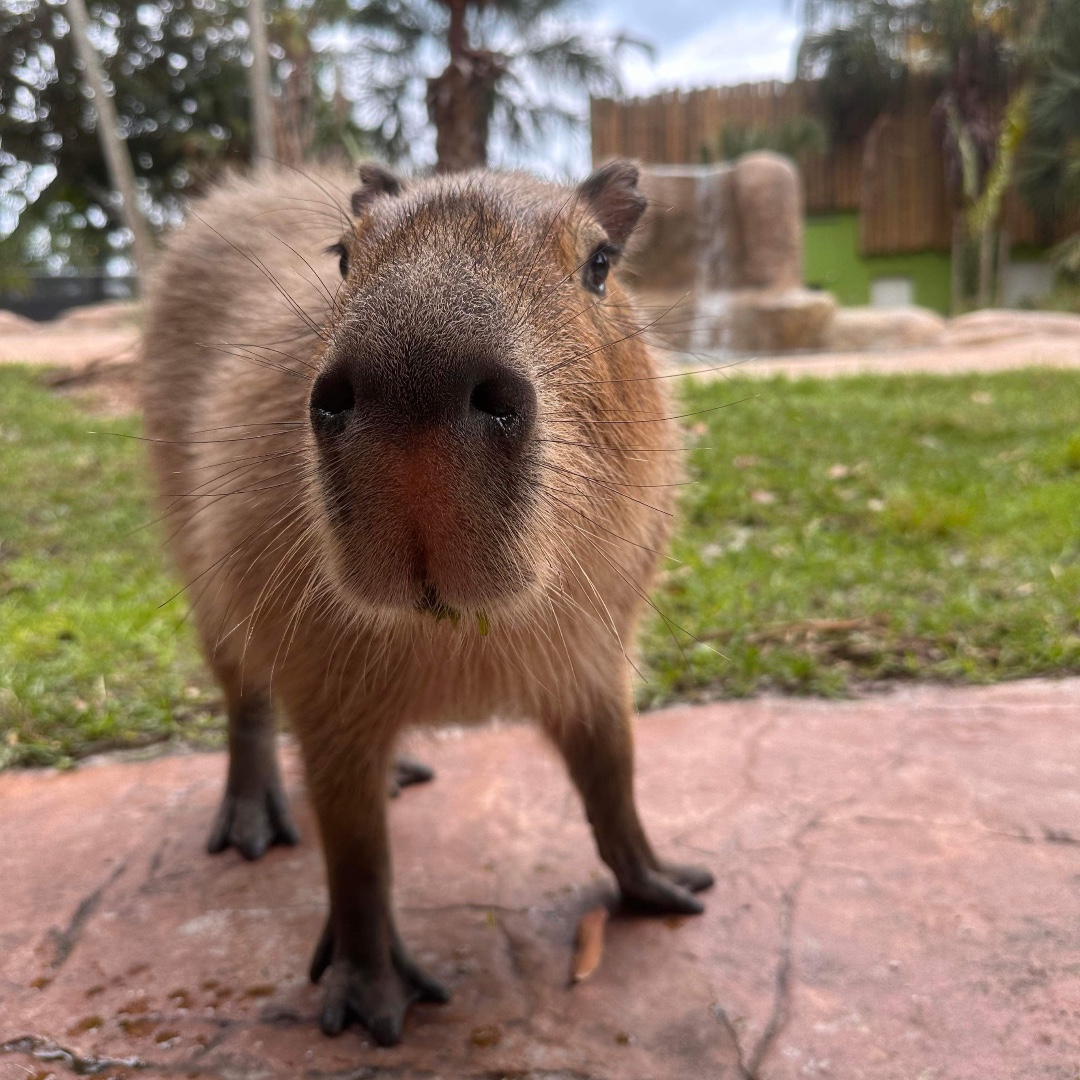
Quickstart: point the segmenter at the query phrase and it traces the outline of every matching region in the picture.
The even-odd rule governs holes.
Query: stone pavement
[[[648,920],[616,915],[609,925],[603,962],[589,982],[567,986],[576,920],[611,889],[560,765],[529,728],[498,727],[415,737],[413,749],[438,768],[434,784],[406,791],[392,808],[397,900],[404,934],[416,955],[454,990],[452,1004],[414,1009],[401,1047],[378,1050],[356,1028],[330,1041],[314,1025],[319,993],[303,975],[326,908],[322,867],[293,754],[287,776],[305,842],[251,866],[232,853],[212,859],[201,851],[224,772],[220,754],[186,754],[147,762],[88,765],[71,774],[7,773],[0,780],[0,1078],[203,1077],[224,1080],[407,1078],[554,1080],[785,1080],[806,1077],[924,1080],[1073,1079],[1080,1073],[1080,680],[1020,682],[986,689],[915,688],[853,702],[771,699],[672,709],[639,721],[640,802],[658,846],[675,856],[709,863],[719,876],[701,918]]]
[[[876,374],[990,372],[1031,367],[1080,368],[1080,317],[1050,313],[985,310],[952,321],[938,343],[912,347],[741,358],[731,361],[712,351],[692,355],[677,350],[665,351],[675,364],[688,370],[714,369],[714,373],[767,377],[774,375],[832,377],[872,373]],[[109,372],[116,364],[127,367],[132,378],[139,335],[128,305],[103,305],[77,310],[52,323],[32,324],[0,310],[0,363],[10,362],[52,365],[92,376]]]

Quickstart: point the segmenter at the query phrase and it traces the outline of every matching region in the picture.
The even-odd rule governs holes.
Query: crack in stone
[[[723,804],[713,808],[704,819],[695,823],[672,838],[672,845],[702,855],[723,858],[723,851],[691,843],[687,838],[718,818],[733,821],[742,805],[749,799],[761,792],[761,787],[755,776],[759,762],[762,741],[778,724],[780,717],[776,714],[769,714],[748,732],[740,733],[737,741],[740,751],[739,782],[736,789]]]
[[[791,980],[792,932],[795,910],[805,876],[805,872],[783,894],[781,900],[781,939],[780,952],[774,978],[773,1006],[767,1023],[756,1045],[746,1061],[745,1068],[748,1080],[760,1080],[760,1070],[790,1018],[791,995]]]
[[[795,910],[803,882],[809,869],[805,867],[803,872],[781,896],[780,921],[781,939],[774,981],[773,1001],[765,1027],[749,1054],[745,1053],[741,1039],[725,1009],[719,1004],[713,1005],[712,1012],[732,1041],[736,1052],[739,1080],[761,1080],[761,1068],[789,1020],[792,994],[791,980],[793,927]],[[817,818],[803,827],[802,834],[817,825]]]
[[[790,846],[800,852],[802,868],[793,883],[780,896],[780,946],[774,977],[773,1000],[768,1019],[757,1042],[749,1054],[745,1054],[734,1027],[722,1006],[714,1005],[713,1012],[733,1040],[736,1049],[740,1080],[761,1080],[761,1069],[790,1018],[792,991],[791,979],[794,919],[803,884],[815,867],[803,845],[806,837],[821,826],[830,824],[829,812],[854,800],[854,795],[832,801],[827,807],[821,807],[802,824],[790,841]]]
[[[59,1045],[50,1039],[32,1035],[26,1035],[0,1044],[0,1053],[11,1054],[20,1053],[44,1062],[61,1064],[78,1076],[92,1076],[111,1068],[145,1069],[151,1066],[138,1058],[119,1059],[102,1057],[84,1056]]]
[[[836,818],[829,820],[830,825],[849,823],[874,827],[905,827],[958,831],[983,839],[1000,840],[1029,844],[1040,843],[1071,846],[1080,846],[1080,839],[1067,831],[1044,825],[1039,826],[1040,835],[1034,835],[1020,825],[1013,830],[992,827],[977,817],[970,821],[943,821],[927,818],[898,815],[855,814],[848,817]]]
[[[715,1004],[712,1009],[714,1015],[720,1022],[731,1041],[736,1052],[738,1074],[739,1080],[754,1080],[747,1069],[741,1042],[735,1027],[725,1009],[720,1004]]]
[[[415,914],[445,914],[464,911],[486,914],[493,913],[500,915],[528,915],[530,908],[518,908],[486,903],[464,902],[441,905],[403,905],[399,909],[402,913]]]
[[[62,931],[54,927],[49,932],[57,951],[51,965],[54,971],[59,970],[67,960],[78,942],[89,920],[96,910],[107,888],[116,881],[127,868],[128,860],[124,858],[112,871],[106,879],[82,899],[76,908],[66,928]]]
[[[1067,845],[1080,845],[1080,839],[1065,830],[1056,829],[1043,825],[1041,827],[1043,840],[1048,843]]]

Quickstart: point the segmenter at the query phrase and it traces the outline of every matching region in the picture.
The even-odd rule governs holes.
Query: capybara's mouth
[[[461,614],[459,609],[443,602],[440,598],[437,586],[430,582],[425,582],[422,587],[420,596],[415,605],[417,611],[423,614],[431,615],[438,621],[447,619],[456,624],[460,620]]]
[[[464,620],[469,623],[476,622],[483,637],[487,634],[488,620],[488,610],[504,607],[518,599],[537,579],[531,571],[524,570],[512,581],[503,582],[503,588],[496,594],[489,588],[477,591],[476,596],[450,600],[431,579],[424,581],[413,607],[416,613],[432,618],[437,622],[447,621],[456,626]]]

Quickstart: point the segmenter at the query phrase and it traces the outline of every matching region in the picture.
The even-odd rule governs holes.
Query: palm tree
[[[862,125],[867,128],[866,102],[884,111],[889,102],[888,84],[899,75],[914,71],[936,79],[940,88],[933,110],[944,154],[947,185],[957,204],[953,259],[955,307],[963,249],[969,229],[978,234],[980,250],[979,296],[987,302],[993,265],[993,241],[1003,180],[1007,180],[1018,124],[1022,127],[1023,99],[1017,99],[1022,42],[1039,22],[1041,2],[1003,3],[999,0],[803,0],[803,18],[806,32],[800,52],[800,71],[820,79],[819,100],[838,100],[854,111],[863,110]],[[995,175],[994,168],[1003,150],[1009,155]]]
[[[136,271],[144,281],[150,270],[153,257],[153,244],[148,227],[137,204],[135,176],[129,149],[120,135],[115,106],[106,89],[106,80],[100,59],[89,35],[89,20],[84,0],[69,0],[66,8],[77,53],[81,63],[84,78],[92,96],[96,119],[97,133],[112,184],[120,199],[120,211],[125,224],[131,235]]]
[[[1067,219],[1080,212],[1080,6],[1073,0],[1048,0],[1045,17],[1030,51],[1030,99],[1026,137],[1020,149],[1017,173],[1019,189],[1029,205],[1045,223]],[[1080,232],[1058,248],[1059,266],[1080,279]]]
[[[582,93],[607,94],[620,92],[619,59],[626,48],[647,48],[624,35],[600,36],[585,32],[568,20],[568,0],[368,0],[348,21],[355,46],[343,52],[342,69],[348,84],[346,96],[355,98],[381,152],[392,160],[411,156],[425,111],[434,128],[438,170],[457,171],[486,165],[490,135],[496,129],[511,144],[521,145],[558,128],[572,128],[583,121],[579,100]]]

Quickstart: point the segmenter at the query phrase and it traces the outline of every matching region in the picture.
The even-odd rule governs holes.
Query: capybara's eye
[[[605,295],[606,288],[605,284],[610,268],[610,259],[606,249],[601,248],[592,255],[585,267],[584,285],[601,296]]]
[[[349,265],[348,251],[344,244],[339,242],[330,246],[326,249],[327,253],[339,256],[339,267],[342,278],[347,277]]]

